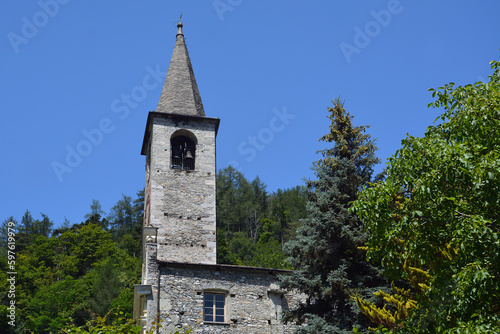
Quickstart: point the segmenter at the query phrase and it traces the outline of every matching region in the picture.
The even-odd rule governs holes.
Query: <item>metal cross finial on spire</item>
[[[182,22],[182,18],[183,14],[181,13],[179,18],[178,21],[177,25],[178,29],[177,35],[183,35],[182,29],[183,25]]]

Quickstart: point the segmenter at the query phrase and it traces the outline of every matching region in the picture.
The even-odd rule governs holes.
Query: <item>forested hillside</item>
[[[231,166],[217,172],[217,234],[219,263],[292,269],[293,273],[281,277],[280,287],[306,295],[304,303],[286,313],[284,318],[298,323],[297,334],[358,332],[393,333],[500,333],[500,62],[493,61],[489,82],[457,87],[451,83],[431,92],[437,100],[429,105],[444,110],[437,123],[429,127],[422,139],[409,136],[402,141],[402,148],[389,159],[385,175],[373,176],[373,166],[378,162],[375,143],[366,132],[367,126],[353,126],[352,117],[338,98],[329,109],[330,132],[319,138],[329,145],[313,165],[315,179],[307,180],[305,185],[270,193],[258,176],[251,182]],[[128,328],[132,314],[132,287],[141,280],[141,228],[143,219],[144,191],[139,191],[134,199],[124,195],[106,214],[97,200],[93,200],[84,222],[55,224],[44,214],[36,220],[28,210],[20,219],[8,216],[0,225],[0,333],[84,333],[89,320],[103,316],[101,324],[92,323],[93,327],[115,322],[115,329],[92,333],[137,333],[137,329]],[[16,327],[8,325],[11,300],[15,301]],[[15,257],[8,253],[15,240]]]
[[[293,237],[300,220],[306,216],[305,206],[307,201],[306,190],[300,186],[275,192],[270,194],[266,190],[266,186],[257,176],[251,183],[239,172],[230,166],[220,171],[217,176],[217,221],[218,263],[278,268],[289,268],[282,251],[282,245]]]
[[[109,213],[104,212],[98,200],[93,199],[84,222],[73,224],[67,221],[55,224],[47,215],[41,214],[41,219],[35,219],[29,210],[19,219],[8,217],[0,224],[0,333],[58,333],[71,325],[84,326],[88,320],[98,315],[104,317],[111,309],[107,319],[109,323],[116,317],[114,313],[123,312],[119,318],[132,319],[132,309],[133,285],[140,283],[141,269],[141,230],[143,218],[144,192],[139,190],[135,198],[124,195],[111,209]],[[217,178],[218,214],[218,263],[282,268],[286,267],[281,245],[293,236],[295,229],[305,214],[306,194],[301,186],[268,194],[265,184],[257,178],[250,182],[242,174],[231,167],[219,171]],[[15,299],[9,298],[8,263],[9,221],[15,228],[15,269]],[[16,327],[8,325],[10,300],[15,300]]]
[[[0,226],[1,237],[0,276],[0,327],[2,333],[57,333],[72,323],[76,325],[83,325],[95,314],[103,316],[111,309],[119,309],[130,319],[132,315],[132,286],[140,281],[141,260],[140,241],[143,207],[143,192],[139,192],[135,200],[128,196],[123,196],[105,217],[98,201],[94,200],[84,222],[72,225],[67,221],[57,228],[53,229],[54,224],[46,215],[42,214],[42,220],[35,219],[28,210],[19,221],[12,217],[7,218]],[[14,222],[16,228],[15,241],[15,270],[15,298],[7,298],[9,265],[7,260],[8,222]],[[8,307],[10,300],[15,300],[16,318],[15,327],[8,324]]]

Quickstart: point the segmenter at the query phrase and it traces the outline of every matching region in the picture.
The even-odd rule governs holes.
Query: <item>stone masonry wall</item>
[[[149,205],[147,209],[149,226],[158,228],[158,259],[162,261],[168,261],[194,263],[216,263],[216,216],[215,179],[216,175],[215,156],[215,122],[201,120],[154,117],[151,132],[152,137],[150,150],[148,149],[150,181],[146,189]],[[195,170],[189,171],[171,168],[171,146],[170,141],[173,134],[179,130],[190,133],[196,137],[197,142],[196,149]]]
[[[150,323],[157,314],[158,292],[157,286],[158,282],[157,269],[160,268],[160,311],[163,321],[160,333],[169,333],[176,328],[186,325],[192,326],[194,333],[206,334],[211,333],[225,334],[234,333],[248,334],[293,333],[293,325],[283,325],[281,321],[282,311],[297,304],[298,297],[280,291],[276,283],[276,275],[282,271],[269,269],[216,265],[192,265],[158,262],[154,262],[154,245],[148,245],[150,259],[149,272],[150,276],[149,281],[153,289],[153,296],[148,302],[148,318]],[[225,324],[203,323],[203,299],[205,291],[216,291],[225,293],[225,317]]]

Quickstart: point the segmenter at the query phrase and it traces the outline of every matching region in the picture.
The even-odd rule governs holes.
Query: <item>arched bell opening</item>
[[[193,134],[188,131],[184,130],[180,130],[172,135],[171,140],[171,168],[179,169],[184,170],[195,170],[196,150],[196,138]]]

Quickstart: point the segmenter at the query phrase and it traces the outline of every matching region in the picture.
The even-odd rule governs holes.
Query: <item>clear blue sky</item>
[[[311,164],[318,159],[317,150],[323,147],[317,140],[328,131],[327,109],[334,97],[341,95],[356,124],[372,125],[368,132],[377,139],[379,157],[385,160],[397,150],[406,133],[420,137],[440,112],[426,108],[431,99],[428,89],[453,81],[460,85],[485,80],[489,72],[489,61],[500,57],[500,4],[497,0],[473,1],[388,0],[374,1],[283,1],[218,0],[196,1],[41,0],[37,1],[6,1],[0,14],[1,90],[2,94],[0,170],[1,180],[0,220],[12,215],[19,220],[28,208],[37,219],[43,211],[59,226],[67,216],[71,223],[81,223],[93,199],[98,199],[106,212],[125,194],[134,196],[144,186],[145,160],[140,151],[148,112],[156,109],[164,76],[157,80],[158,72],[166,72],[175,42],[177,18],[183,13],[184,33],[207,116],[221,118],[217,142],[217,169],[224,168],[231,161],[251,180],[258,174],[270,191],[303,184],[303,177],[312,177]],[[53,171],[56,163],[67,166],[63,174]],[[72,150],[86,155],[67,160]]]

